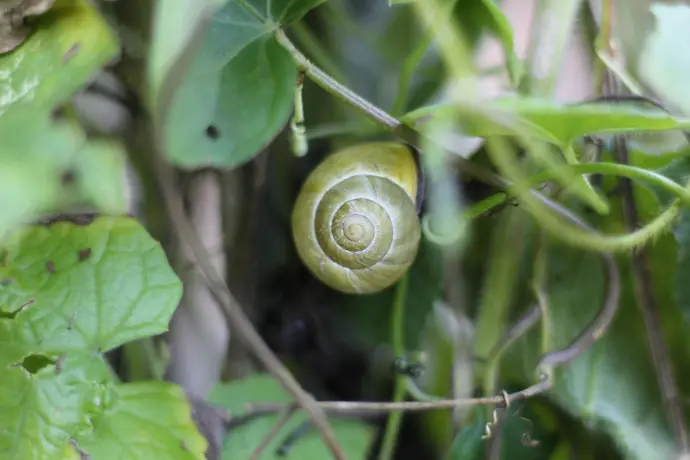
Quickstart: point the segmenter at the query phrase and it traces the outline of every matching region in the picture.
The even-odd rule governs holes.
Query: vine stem
[[[190,248],[208,285],[210,291],[222,307],[232,331],[247,345],[274,376],[309,414],[315,425],[321,433],[325,442],[337,460],[347,460],[324,413],[317,404],[314,398],[305,391],[284,365],[271,350],[255,329],[224,281],[210,261],[209,255],[191,225],[183,208],[183,201],[174,182],[174,172],[171,165],[164,161],[160,154],[155,154],[157,161],[157,174],[162,190],[165,203],[176,231],[180,237]]]
[[[395,355],[400,357],[404,355],[405,349],[403,332],[404,324],[404,311],[405,301],[407,296],[409,275],[405,274],[398,283],[391,318],[391,341]],[[379,460],[390,460],[393,456],[398,433],[402,422],[403,413],[399,411],[392,411],[387,422],[381,449],[379,455]],[[407,385],[406,376],[400,375],[395,376],[393,402],[400,402],[404,400],[407,394]]]
[[[561,167],[569,169],[576,174],[586,174],[611,175],[644,181],[675,196],[680,202],[690,207],[690,190],[662,175],[652,171],[628,165],[601,162],[566,165]],[[503,204],[511,198],[507,192],[499,192],[476,203],[466,209],[464,215],[467,220],[476,218]],[[542,173],[537,174],[527,179],[528,187],[535,187],[548,182],[554,177],[555,172],[551,169]]]
[[[299,68],[315,83],[333,96],[351,106],[371,120],[389,130],[398,137],[416,148],[420,147],[419,135],[417,131],[355,93],[335,80],[312,62],[299,50],[295,46],[285,34],[282,29],[277,29],[274,35],[276,40],[284,49],[288,51]],[[490,185],[501,188],[508,186],[510,182],[499,176],[461,157],[456,158],[463,171]]]
[[[580,248],[602,252],[624,252],[644,244],[668,229],[679,214],[682,201],[676,200],[662,213],[646,225],[630,233],[619,235],[604,235],[596,231],[574,227],[565,223],[557,216],[548,212],[559,206],[549,198],[530,188],[528,180],[521,172],[518,162],[513,159],[514,153],[502,149],[504,154],[498,155],[492,152],[495,148],[489,148],[494,163],[510,178],[508,179],[483,168],[466,159],[454,156],[461,170],[490,185],[509,190],[524,201],[529,212],[551,235],[566,243]],[[290,53],[299,68],[314,82],[335,97],[350,105],[375,122],[390,130],[393,134],[416,148],[420,148],[420,134],[414,129],[369,102],[346,87],[340,84],[308,60],[287,37],[281,28],[275,31],[275,38],[280,45]],[[543,144],[522,139],[529,151],[544,148]],[[488,137],[488,144],[495,144],[498,140],[494,137]],[[690,192],[690,180],[685,187]]]
[[[320,401],[316,403],[321,409],[330,413],[347,413],[356,412],[364,414],[398,411],[416,412],[482,405],[493,405],[505,403],[506,398],[501,395],[489,397],[453,399],[446,399],[430,401],[371,402],[345,401]],[[508,394],[508,399],[511,403],[515,401],[527,399],[547,391],[550,387],[550,382],[542,381],[537,384],[515,393]],[[245,406],[245,410],[250,413],[255,412],[279,412],[289,405],[285,403],[253,403]]]
[[[174,184],[173,168],[156,153],[158,177],[163,192],[164,202],[169,212],[175,228],[181,239],[190,247],[211,292],[223,309],[233,332],[251,348],[259,359],[276,378],[308,413],[337,460],[346,460],[342,450],[325,415],[312,396],[305,392],[289,371],[271,350],[254,328],[250,320],[246,316],[227,286],[211,263],[209,255],[188,220],[182,205],[183,200]]]

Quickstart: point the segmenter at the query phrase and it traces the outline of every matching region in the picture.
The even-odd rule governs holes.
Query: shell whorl
[[[330,156],[313,171],[303,186],[295,204],[292,218],[293,236],[299,255],[313,274],[323,282],[336,289],[348,293],[372,293],[392,285],[405,273],[416,257],[421,233],[415,202],[417,191],[417,166],[411,151],[405,145],[394,143],[370,143],[347,148]]]

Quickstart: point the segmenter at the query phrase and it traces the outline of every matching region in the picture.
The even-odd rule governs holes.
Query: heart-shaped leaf
[[[272,140],[284,126],[292,109],[297,73],[292,57],[273,38],[274,31],[300,18],[310,9],[320,4],[324,0],[280,1],[266,2],[255,0],[244,2],[230,0],[213,15],[196,54],[191,60],[182,82],[171,97],[169,113],[163,114],[164,120],[163,130],[166,156],[176,165],[188,168],[208,166],[231,168],[247,162]]]

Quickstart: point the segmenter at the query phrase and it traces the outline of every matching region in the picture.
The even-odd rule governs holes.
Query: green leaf
[[[7,331],[13,320],[3,318],[0,322],[0,407],[0,459],[27,459],[62,458],[57,456],[74,434],[89,428],[90,417],[108,404],[110,392],[108,370],[102,358],[88,353],[72,353],[59,358],[50,358],[44,355],[28,354],[29,349],[7,342]],[[30,365],[31,360],[35,363],[42,361],[46,365],[37,368]]]
[[[78,435],[77,440],[78,447],[95,459],[117,458],[137,460],[159,459],[164,460],[191,459],[204,460],[208,441],[196,429],[192,419],[190,406],[183,391],[179,386],[164,382],[146,382],[119,385],[114,392],[113,401],[107,410],[93,419],[93,431]]]
[[[74,456],[75,452],[98,458],[107,458],[122,451],[124,458],[180,458],[203,459],[206,444],[193,423],[189,405],[181,388],[165,383],[113,386],[110,373],[102,353],[127,341],[165,331],[181,295],[181,283],[168,264],[162,249],[134,219],[102,217],[85,226],[64,222],[24,228],[13,235],[4,253],[0,273],[0,411],[0,458],[25,459],[61,458],[58,453]],[[79,450],[73,452],[66,445],[76,438]]]
[[[101,213],[121,213],[126,210],[125,191],[125,173],[124,152],[120,145],[112,142],[87,142],[80,129],[61,120],[52,120],[47,112],[27,106],[15,108],[0,118],[0,208],[0,245],[17,225],[28,222],[45,212],[60,211],[72,204],[94,204]]]
[[[419,387],[428,394],[456,399],[472,397],[474,393],[473,350],[474,326],[469,318],[456,312],[447,304],[439,300],[434,303],[433,309],[428,316],[422,330],[419,347],[424,356],[424,372],[418,380]],[[420,420],[424,426],[425,433],[438,449],[445,451],[453,441],[453,413],[464,413],[463,409],[454,411],[449,409],[432,411],[420,415]]]
[[[72,204],[92,204],[102,213],[123,213],[126,208],[124,191],[125,185],[123,151],[117,144],[104,145],[87,143],[84,135],[77,126],[70,126],[62,120],[51,120],[52,112],[91,80],[104,65],[117,56],[119,45],[116,37],[91,3],[85,0],[58,0],[48,12],[34,19],[30,37],[12,52],[0,56],[0,73],[5,81],[0,90],[0,115],[0,161],[3,165],[0,175],[0,244],[17,225],[28,222],[44,212],[60,211]]]
[[[118,55],[119,45],[116,37],[98,13],[94,5],[89,0],[57,0],[54,6],[46,13],[36,18],[34,29],[26,42],[12,52],[0,56],[0,74],[4,80],[0,92],[0,113],[5,113],[17,104],[26,104],[36,108],[51,110],[68,99],[78,90],[90,81],[102,67]]]
[[[290,403],[294,400],[270,375],[256,374],[247,378],[230,383],[217,385],[208,396],[210,402],[226,408],[235,416],[239,415],[246,403],[272,402],[281,403]],[[258,418],[230,431],[225,441],[223,451],[223,459],[231,460],[247,460],[261,443],[275,425],[280,415],[276,414]],[[375,428],[357,420],[330,418],[336,437],[342,446],[346,458],[353,460],[364,460],[375,435]],[[313,429],[299,438],[290,451],[290,458],[305,460],[321,460],[330,456],[330,451],[323,443],[317,430]],[[308,420],[307,415],[301,412],[292,417],[267,447],[261,459],[281,459],[274,453],[286,437],[301,424]]]
[[[678,222],[674,229],[674,234],[678,245],[678,249],[676,257],[677,263],[676,288],[678,303],[684,314],[686,320],[690,325],[690,284],[687,277],[690,272],[690,212],[686,209],[682,211]]]
[[[205,165],[228,168],[237,166],[248,161],[272,140],[286,123],[291,112],[297,72],[290,56],[271,36],[261,36],[250,43],[230,59],[221,57],[204,65],[201,61],[209,58],[202,53],[174,98],[169,116],[165,126],[166,153],[172,162],[183,167],[200,167]],[[222,39],[209,39],[203,43],[225,42],[233,38],[227,36]],[[232,27],[226,27],[227,32],[232,32]]]
[[[154,8],[154,18],[152,26],[152,36],[149,57],[146,63],[148,74],[148,89],[146,96],[151,107],[155,107],[159,89],[176,62],[190,45],[198,27],[204,27],[208,15],[212,15],[227,0],[148,0],[148,2],[137,1],[137,3],[122,5],[130,13],[138,6],[145,2],[145,8]],[[129,22],[133,16],[138,20],[136,13],[128,15],[124,22]],[[155,8],[151,5],[155,2]]]
[[[247,162],[272,140],[285,125],[292,109],[297,73],[292,57],[272,37],[277,28],[299,19],[310,9],[320,4],[324,0],[306,0],[300,1],[278,0],[270,2],[255,0],[244,2],[232,0],[215,12],[201,42],[199,50],[190,62],[190,67],[171,99],[169,113],[163,115],[165,119],[163,128],[165,152],[171,162],[181,167],[192,168],[208,166],[232,168]],[[162,78],[159,71],[154,77],[154,84]]]
[[[570,364],[557,369],[553,388],[547,396],[574,416],[588,421],[591,428],[603,430],[611,436],[628,459],[658,460],[671,458],[676,445],[668,428],[654,372],[645,340],[630,340],[631,337],[644,337],[645,331],[634,298],[634,293],[627,271],[622,271],[624,292],[619,304],[619,311],[611,329],[605,332],[599,341]],[[547,290],[551,329],[549,337],[549,350],[564,347],[583,330],[602,306],[606,278],[600,256],[554,243],[549,252]],[[534,379],[536,362],[539,355],[539,328],[535,328],[506,357],[507,366],[521,365],[525,377]],[[609,219],[607,232],[621,232],[622,228],[612,229],[611,225],[620,226],[620,215],[619,220]],[[664,303],[660,296],[659,305]]]
[[[324,3],[327,0],[277,0],[270,2],[266,2],[262,0],[252,0],[247,3],[251,4],[259,11],[263,11],[265,17],[284,26],[287,26],[300,19],[310,10]],[[266,5],[271,5],[271,15],[266,14]]]
[[[464,425],[457,434],[453,442],[448,460],[477,460],[481,458],[485,442],[482,438],[484,432],[486,420],[482,416],[483,412],[482,408],[475,408],[475,421]]]
[[[690,120],[676,118],[659,109],[628,102],[563,104],[547,99],[533,98],[508,97],[483,102],[481,110],[491,121],[481,122],[469,122],[463,128],[465,134],[475,136],[504,135],[515,135],[519,134],[537,138],[550,142],[566,149],[574,140],[587,134],[622,133],[641,131],[671,130],[687,127]],[[404,117],[404,121],[418,125],[433,122],[436,117],[446,117],[455,113],[457,109],[450,105],[436,105],[422,108],[409,113]]]
[[[690,284],[687,279],[690,268],[690,212],[687,208],[683,208],[678,219],[673,228],[673,234],[676,244],[675,254],[668,254],[671,258],[676,260],[675,287],[669,286],[670,290],[675,293],[675,301],[682,312],[687,323],[690,324]],[[656,171],[671,179],[680,183],[687,181],[690,174],[690,162],[687,157],[682,157],[672,161]],[[663,206],[667,206],[674,197],[663,191],[651,188]]]
[[[84,200],[92,204],[104,214],[117,214],[124,213],[127,208],[127,203],[125,191],[126,187],[126,154],[123,147],[120,143],[110,140],[94,140],[87,143],[78,153],[75,167],[78,195]]]
[[[559,433],[553,433],[559,426],[559,421],[556,417],[554,405],[547,405],[545,401],[531,400],[527,402],[520,402],[510,407],[507,411],[503,412],[504,416],[501,428],[499,432],[501,437],[501,460],[518,460],[547,459],[554,447],[554,442]]]
[[[17,232],[9,242],[4,264],[0,271],[0,311],[14,315],[11,331],[13,343],[29,346],[33,349],[54,352],[89,350],[93,352],[105,352],[126,342],[166,331],[171,317],[181,297],[182,284],[170,267],[162,249],[134,219],[100,217],[86,227],[67,222],[55,223],[49,227],[35,226]]]

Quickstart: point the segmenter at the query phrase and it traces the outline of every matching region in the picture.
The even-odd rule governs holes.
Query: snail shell
[[[348,147],[333,154],[315,168],[304,184],[296,201],[292,216],[293,239],[300,257],[315,277],[333,288],[346,293],[368,294],[382,290],[396,283],[409,268],[417,255],[421,233],[416,204],[418,189],[418,169],[412,151],[403,144],[388,142],[375,142]]]

